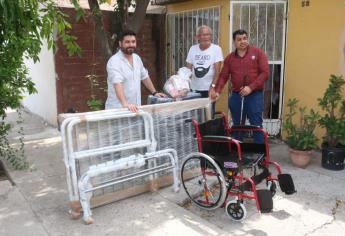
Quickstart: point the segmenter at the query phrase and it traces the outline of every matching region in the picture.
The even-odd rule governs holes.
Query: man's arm
[[[219,77],[215,84],[216,86],[215,88],[211,90],[210,97],[212,101],[214,101],[218,98],[220,93],[225,85],[229,78],[230,72],[230,54],[225,58],[224,62],[223,67],[220,72]]]
[[[264,84],[267,79],[268,79],[269,75],[269,66],[268,59],[265,53],[259,49],[258,59],[259,73],[258,77],[247,87],[250,87],[251,91],[253,91],[259,88],[263,87]]]
[[[187,62],[186,65],[186,67],[190,69],[191,71],[192,69],[192,64]]]
[[[220,72],[221,65],[221,61],[214,63],[214,71],[215,71],[213,79],[211,85],[209,89],[209,96],[212,100],[212,96],[214,96],[215,87],[212,86],[212,84],[217,84],[217,82]]]
[[[136,105],[134,104],[128,104],[127,100],[126,99],[124,93],[123,84],[121,83],[114,83],[113,86],[116,95],[120,102],[122,106],[122,107],[126,107],[132,112],[138,112],[138,109]]]
[[[145,78],[147,79],[142,80],[142,82],[144,85],[152,95],[160,97],[166,97],[166,95],[162,93],[157,92],[150,78],[150,77]]]
[[[225,58],[224,63],[223,68],[222,68],[220,73],[219,78],[216,83],[216,86],[215,91],[218,93],[220,93],[227,82],[229,78],[230,72],[230,66],[231,54],[230,54]]]
[[[220,73],[221,67],[221,62],[219,61],[220,62],[216,62],[214,65],[215,72],[214,77],[212,83],[216,84]]]

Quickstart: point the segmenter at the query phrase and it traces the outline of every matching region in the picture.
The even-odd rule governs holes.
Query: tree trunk
[[[151,0],[139,0],[141,1],[137,1],[137,4],[134,12],[128,22],[128,28],[132,30],[137,33],[140,29],[143,23],[145,18],[146,12],[147,7],[150,1]]]
[[[97,0],[88,0],[88,1],[90,8],[95,24],[95,30],[96,36],[99,41],[100,42],[102,51],[104,55],[105,59],[109,59],[112,55],[111,45],[113,43],[109,35],[105,30],[103,24],[103,19],[99,4]]]
[[[112,47],[115,41],[110,36],[108,32],[104,30],[103,19],[102,14],[99,5],[98,0],[88,0],[93,19],[95,23],[95,30],[96,36],[101,45],[101,48],[105,59],[109,59],[112,55]],[[128,21],[127,23],[127,27],[137,33],[140,29],[144,21],[147,7],[150,1],[151,0],[138,0],[136,6],[135,11]],[[113,19],[116,20],[118,19]]]

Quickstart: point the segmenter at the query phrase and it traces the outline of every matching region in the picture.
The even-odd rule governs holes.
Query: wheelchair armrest
[[[235,130],[238,129],[244,129],[248,130],[257,129],[263,129],[259,126],[249,125],[234,125],[230,128]]]
[[[237,140],[227,136],[223,136],[209,135],[204,135],[206,136],[202,136],[202,141],[215,142],[221,142],[219,141],[226,142],[232,142],[230,141],[241,142]]]
[[[231,127],[229,131],[231,132],[235,131],[238,132],[242,132],[255,131],[263,133],[264,135],[268,135],[267,131],[260,127],[261,126],[247,125],[235,125]]]

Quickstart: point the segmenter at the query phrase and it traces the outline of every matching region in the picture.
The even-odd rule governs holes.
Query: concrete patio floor
[[[212,211],[199,210],[196,206],[189,204],[181,206],[187,197],[182,188],[178,194],[172,192],[172,188],[166,188],[154,193],[147,193],[94,209],[93,212],[95,223],[91,225],[84,225],[81,219],[77,220],[70,220],[68,212],[68,194],[62,154],[61,139],[57,129],[48,125],[35,115],[23,111],[25,152],[30,163],[30,169],[23,171],[10,170],[10,174],[17,186],[12,186],[9,181],[0,181],[0,235],[172,235],[253,235],[257,236],[272,235],[341,235],[345,230],[345,170],[339,171],[332,171],[321,168],[320,159],[320,153],[316,152],[310,165],[305,169],[294,167],[289,160],[287,146],[278,142],[270,145],[270,157],[281,164],[283,171],[292,175],[298,192],[293,195],[286,195],[279,191],[274,198],[274,208],[272,213],[261,214],[257,212],[253,201],[246,201],[247,216],[246,220],[240,223],[229,220],[222,208]],[[10,135],[10,140],[14,145],[18,145],[18,132],[19,128],[16,124]],[[7,119],[10,123],[15,124],[17,115],[15,112],[10,112]]]

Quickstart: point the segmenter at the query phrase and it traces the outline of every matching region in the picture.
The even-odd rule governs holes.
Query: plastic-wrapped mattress
[[[201,97],[200,93],[192,92],[188,92],[186,96],[176,99],[176,100],[170,97],[158,97],[150,95],[148,97],[147,104],[156,104],[172,102],[180,100],[189,100],[198,98],[202,98]]]

